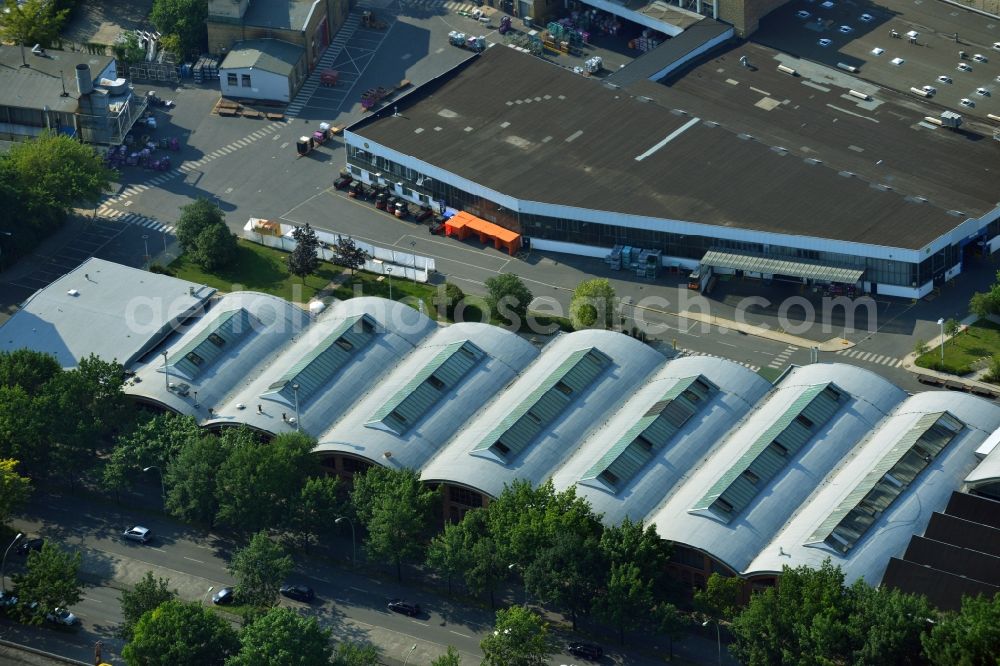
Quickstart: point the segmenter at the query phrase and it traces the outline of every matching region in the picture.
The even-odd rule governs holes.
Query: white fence
[[[371,258],[364,263],[363,270],[378,274],[395,276],[419,282],[427,282],[431,273],[436,271],[434,258],[422,256],[381,247],[356,239],[352,239],[358,248],[365,251]],[[250,218],[242,230],[245,239],[290,253],[296,247],[296,242],[292,237],[294,225],[279,223],[281,236],[275,236],[269,230],[259,231],[258,224],[272,222],[259,218]],[[333,262],[334,254],[332,247],[339,243],[341,235],[323,231],[316,230],[316,234],[321,243],[319,254],[322,260]]]

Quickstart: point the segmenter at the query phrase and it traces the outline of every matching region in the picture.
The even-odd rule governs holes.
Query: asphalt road
[[[202,534],[150,510],[138,509],[144,500],[132,497],[121,504],[54,492],[37,499],[12,521],[12,527],[32,536],[40,535],[67,549],[83,552],[82,578],[87,582],[82,602],[70,609],[82,619],[80,628],[25,627],[6,620],[0,622],[0,634],[4,638],[82,660],[90,660],[96,640],[103,641],[105,658],[119,664],[122,641],[113,636],[121,620],[119,590],[133,585],[149,571],[168,580],[182,598],[193,601],[206,600],[209,586],[216,589],[234,582],[225,569],[234,545],[218,535]],[[410,663],[427,664],[453,644],[468,663],[477,663],[482,656],[478,645],[492,625],[492,614],[484,609],[460,605],[428,589],[414,590],[410,585],[349,567],[349,548],[343,548],[344,566],[336,566],[299,557],[290,581],[307,584],[315,589],[318,599],[311,605],[283,599],[282,603],[317,618],[322,625],[331,629],[335,639],[371,642],[381,649],[384,664],[399,664],[416,644]],[[386,602],[393,598],[406,598],[420,603],[424,611],[420,617],[410,618],[387,611]],[[693,660],[714,650],[714,642],[695,636],[674,647]],[[121,540],[121,530],[138,523],[150,528],[157,537],[147,546]],[[641,665],[663,662],[649,657],[614,655],[615,662]],[[13,555],[7,562],[8,576],[23,567],[23,560]],[[550,660],[550,664],[568,664],[573,658],[561,653]],[[237,627],[238,617],[229,616]]]

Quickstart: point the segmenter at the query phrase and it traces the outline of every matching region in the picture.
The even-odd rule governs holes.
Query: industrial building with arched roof
[[[742,576],[758,586],[771,584],[784,565],[817,565],[828,557],[844,568],[848,579],[877,583],[888,566],[946,505],[952,492],[970,486],[995,490],[1000,406],[966,394],[933,391],[911,396],[871,371],[842,364],[815,364],[790,369],[774,385],[732,360],[700,356],[668,358],[642,342],[613,331],[585,330],[557,336],[540,349],[517,334],[490,325],[470,323],[442,326],[405,304],[377,298],[354,298],[313,315],[271,296],[241,292],[222,297],[187,330],[146,355],[126,391],[141,400],[196,417],[205,426],[244,424],[271,435],[301,429],[318,439],[317,451],[328,470],[347,477],[372,465],[417,469],[425,482],[444,486],[444,516],[451,521],[499,496],[506,485],[523,478],[536,485],[552,479],[556,490],[575,489],[609,525],[628,518],[654,524],[662,537],[674,543],[671,573],[689,585],[702,585],[711,572]]]

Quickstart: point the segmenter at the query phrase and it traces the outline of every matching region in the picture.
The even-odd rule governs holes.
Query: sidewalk
[[[912,351],[903,358],[903,368],[918,376],[918,381],[935,386],[942,386],[946,388],[958,388],[962,390],[967,390],[982,397],[995,398],[1000,397],[1000,386],[993,384],[917,366],[915,362],[917,354]],[[942,346],[953,336],[939,335],[927,343],[928,349],[932,350]],[[975,315],[969,315],[961,321],[962,329],[955,335],[961,335],[967,327],[979,318]]]

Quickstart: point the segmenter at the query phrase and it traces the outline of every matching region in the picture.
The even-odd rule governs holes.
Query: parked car
[[[937,81],[941,83],[950,84],[952,83],[952,79],[948,76],[944,75],[941,75],[937,77]]]
[[[827,38],[823,38],[819,40],[818,40],[817,44],[822,47],[827,47],[833,42],[829,39]]]
[[[419,604],[409,602],[397,599],[393,599],[388,602],[387,606],[389,610],[398,613],[412,617],[418,616],[421,612]]]
[[[976,89],[976,93],[981,96],[987,97],[991,96],[991,93],[988,88],[980,87]]]
[[[859,20],[865,23],[869,23],[873,21],[874,17],[870,14],[866,13],[863,13],[859,18]]]
[[[212,598],[212,602],[217,605],[228,605],[233,603],[235,595],[234,593],[234,589],[230,587],[224,587],[215,592]]]
[[[927,95],[932,96],[936,94],[937,90],[934,86],[925,85],[920,87]]]
[[[967,98],[963,98],[960,100],[960,104],[964,106],[972,108],[973,107],[975,107],[975,102],[972,100]]]
[[[603,656],[603,649],[599,646],[595,644],[582,642],[571,642],[568,647],[568,652],[574,656],[584,659],[595,661],[600,660]]]
[[[304,585],[291,585],[287,584],[280,587],[280,592],[283,596],[306,603],[311,603],[315,598],[315,593],[313,589]]]
[[[152,539],[152,532],[147,528],[140,526],[135,526],[123,532],[123,537],[125,540],[134,541],[144,544],[149,543]]]
[[[6,611],[17,605],[18,601],[18,597],[8,592],[0,593],[0,611]]]
[[[429,225],[429,232],[433,235],[439,235],[444,234],[445,230],[445,222],[444,218],[438,217]]]
[[[956,69],[962,71],[966,72],[970,72],[972,71],[972,67],[966,63],[959,63],[956,67]]]
[[[977,53],[972,56],[972,60],[973,60],[980,63],[984,63],[988,62],[988,58],[987,57]]]
[[[20,556],[26,557],[30,552],[34,551],[36,552],[41,550],[44,544],[44,539],[40,538],[34,538],[23,541],[18,545],[16,551]]]
[[[428,207],[421,207],[419,212],[415,216],[415,220],[417,223],[421,223],[430,218],[433,217],[434,213],[432,209]]]
[[[339,190],[347,188],[353,180],[352,176],[348,174],[341,174],[333,183],[335,189]]]
[[[80,619],[67,609],[58,607],[45,615],[46,621],[57,625],[69,627],[74,626],[80,623]]]
[[[806,19],[810,17],[810,12],[809,12],[805,10],[800,10],[796,12],[796,16],[801,19]]]
[[[840,33],[844,34],[848,34],[852,32],[853,30],[854,29],[850,26],[846,25],[841,25],[838,29]]]

